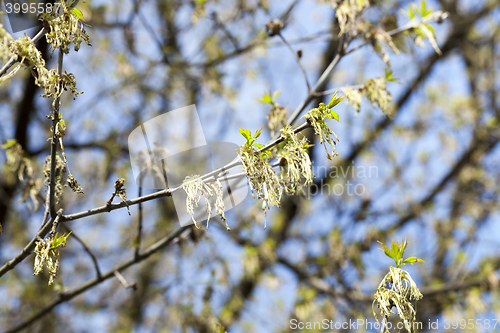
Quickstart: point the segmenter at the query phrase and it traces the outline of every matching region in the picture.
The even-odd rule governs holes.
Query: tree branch
[[[118,265],[101,275],[101,276],[91,280],[78,287],[66,292],[61,293],[58,298],[54,300],[45,307],[20,324],[4,332],[5,333],[12,333],[17,332],[27,327],[39,319],[51,312],[53,308],[60,304],[70,300],[106,280],[116,276],[114,272],[121,271],[146,259],[163,248],[176,243],[185,238],[187,234],[181,237],[183,232],[191,226],[184,226],[176,230],[169,235],[160,240],[151,246],[137,257],[135,257]]]
[[[80,243],[84,249],[85,252],[90,256],[94,266],[96,272],[97,278],[101,278],[101,274],[98,262],[96,257],[95,256],[82,239],[75,234],[67,225],[63,225],[63,227],[66,231],[70,233],[70,236]]]
[[[56,99],[54,103],[54,108],[52,116],[52,128],[51,151],[50,171],[49,184],[49,205],[50,215],[55,218],[56,212],[55,184],[56,155],[57,153],[57,127],[60,120],[59,116],[60,100],[60,94],[62,94],[62,83],[59,83],[59,95]],[[59,53],[57,71],[59,75],[62,75],[62,68],[64,53],[60,48]]]
[[[279,32],[278,35],[293,54],[302,72],[307,86],[308,93],[310,93],[311,89],[307,76],[307,74],[301,62],[299,54],[295,51],[288,41],[282,36],[281,32]]]

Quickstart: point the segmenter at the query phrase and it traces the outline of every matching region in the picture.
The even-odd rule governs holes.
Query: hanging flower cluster
[[[281,137],[284,141],[283,147],[279,158],[281,171],[280,176],[281,181],[287,193],[295,193],[297,186],[304,185],[312,183],[313,173],[312,175],[311,161],[308,154],[309,142],[305,137],[299,139],[297,135],[289,125],[281,130]],[[300,182],[304,179],[303,183]]]
[[[53,50],[58,49],[62,50],[65,54],[69,53],[71,43],[74,43],[74,50],[78,51],[82,42],[84,42],[88,45],[91,46],[88,34],[84,28],[84,20],[82,12],[76,8],[69,8],[64,2],[61,3],[62,9],[62,14],[58,15],[57,12],[40,14],[40,18],[49,26],[50,30],[46,35],[47,40]]]
[[[399,82],[393,75],[392,70],[386,70],[385,77],[379,77],[367,80],[365,84],[355,87],[349,87],[349,86],[342,88],[342,92],[346,95],[346,101],[353,106],[359,113],[363,95],[371,102],[372,106],[378,106],[385,114],[390,114],[390,107],[389,103],[392,101],[392,97],[387,87],[387,82]]]
[[[28,201],[28,207],[34,211],[37,211],[39,206],[39,194],[43,186],[42,180],[34,177],[35,171],[34,166],[31,160],[22,148],[22,146],[15,140],[9,140],[0,148],[5,149],[6,160],[5,167],[5,180],[8,184],[12,184],[18,181],[22,183],[23,185],[21,192],[22,196],[20,202],[27,202],[28,198],[30,198],[32,202],[32,206]]]
[[[286,108],[283,107],[276,103],[276,104],[269,112],[267,117],[268,121],[268,127],[270,130],[272,138],[273,137],[286,125],[287,119],[288,114]]]
[[[255,142],[260,135],[262,127],[252,136],[250,131],[246,129],[240,129],[240,133],[246,138],[247,142],[240,147],[239,154],[248,179],[253,196],[263,201],[262,208],[265,214],[271,206],[279,207],[282,194],[282,190],[279,179],[275,171],[269,163],[273,155],[268,151],[260,151],[264,146]]]
[[[264,104],[268,104],[271,108],[267,116],[268,123],[268,127],[271,133],[271,137],[275,137],[275,136],[282,128],[286,126],[287,120],[287,116],[288,116],[286,108],[282,106],[276,102],[277,97],[280,95],[281,91],[275,91],[272,95],[270,90],[268,93],[263,95],[261,99],[257,101]]]
[[[333,160],[331,159],[338,154],[335,148],[338,138],[335,133],[331,130],[324,120],[325,118],[334,119],[339,121],[339,115],[331,109],[341,102],[345,97],[341,97],[336,93],[335,93],[327,106],[323,103],[320,103],[319,107],[311,109],[309,111],[304,117],[308,122],[314,129],[316,135],[320,136],[320,143],[324,146],[328,159]],[[327,142],[331,147],[331,154],[326,146]]]
[[[333,7],[335,10],[336,16],[338,20],[340,28],[340,33],[338,34],[343,34],[352,24],[363,9],[369,7],[370,5],[368,0],[334,0],[333,3]]]
[[[207,219],[207,231],[212,212],[212,207],[214,207],[216,212],[225,223],[228,231],[231,229],[228,227],[224,213],[225,209],[222,187],[221,183],[217,180],[211,183],[207,183],[201,179],[200,175],[190,176],[186,177],[182,185],[182,187],[186,193],[187,197],[186,202],[187,211],[190,215],[195,226],[199,229],[199,226],[195,218],[195,208],[197,208],[202,195],[204,196],[207,209],[208,218]]]
[[[66,246],[66,240],[69,234],[58,237],[58,233],[46,240],[40,240],[36,242],[35,250],[34,251],[36,255],[34,265],[34,275],[38,275],[42,272],[44,267],[46,267],[49,274],[49,278],[48,285],[52,285],[57,274],[59,267],[60,256],[59,255],[59,248]]]
[[[405,327],[409,333],[413,333],[413,327],[412,323],[416,320],[416,311],[411,302],[415,302],[419,300],[423,297],[416,284],[407,271],[400,268],[407,263],[423,262],[423,260],[413,257],[403,260],[403,255],[407,245],[406,239],[400,244],[393,241],[390,249],[380,242],[386,255],[395,261],[397,267],[390,267],[390,270],[382,280],[375,293],[374,298],[373,307],[376,303],[383,318],[382,324],[385,328],[385,332],[389,332],[387,325],[388,319],[393,312],[392,308],[396,307],[399,316],[403,322]],[[374,308],[373,313],[378,323],[377,315]]]

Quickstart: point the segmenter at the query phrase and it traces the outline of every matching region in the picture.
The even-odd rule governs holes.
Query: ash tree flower
[[[331,160],[334,156],[338,155],[338,154],[335,148],[338,138],[336,134],[332,131],[326,123],[324,119],[326,118],[333,119],[339,121],[339,115],[331,109],[342,101],[346,97],[341,97],[336,93],[332,97],[329,103],[326,106],[324,103],[320,103],[319,107],[311,109],[308,112],[304,117],[308,122],[314,129],[316,135],[320,136],[320,142],[324,147],[327,154],[327,158]],[[327,142],[331,147],[331,154],[326,146]]]
[[[56,276],[58,272],[60,259],[59,248],[65,247],[67,238],[70,234],[60,236],[60,238],[57,233],[46,240],[38,240],[36,243],[35,249],[34,251],[36,255],[34,265],[34,275],[38,275],[42,272],[44,267],[46,268],[49,274],[49,278],[48,285],[52,285]]]
[[[305,136],[299,140],[298,136],[290,126],[287,126],[281,130],[281,136],[284,141],[283,146],[279,153],[280,169],[281,167],[280,179],[287,193],[295,193],[297,187],[303,185],[311,184],[313,176],[312,172],[311,161],[308,153],[308,149],[311,145]],[[304,179],[303,183],[300,181]]]
[[[226,219],[224,213],[225,209],[222,186],[218,179],[212,183],[205,183],[198,174],[193,176],[187,176],[183,182],[182,187],[187,194],[186,203],[187,211],[196,227],[199,229],[199,226],[195,218],[195,208],[197,208],[202,195],[204,196],[208,216],[207,221],[207,229],[208,231],[209,222],[212,215],[212,207],[214,207],[216,212],[226,224],[227,230],[230,231],[230,229],[226,222]]]
[[[262,128],[256,131],[252,137],[250,130],[240,128],[240,133],[246,138],[247,142],[240,147],[239,154],[250,185],[253,197],[262,200],[262,208],[266,216],[269,206],[274,206],[279,207],[282,194],[282,190],[279,179],[275,171],[269,163],[269,160],[274,156],[267,150],[262,152],[258,151],[265,146],[255,142],[261,133]]]
[[[385,254],[396,262],[396,267],[391,266],[389,271],[382,280],[375,293],[372,307],[374,316],[378,323],[377,315],[374,308],[375,302],[383,318],[382,324],[385,328],[385,332],[388,333],[389,331],[386,325],[391,314],[395,314],[391,308],[396,307],[399,316],[403,322],[406,329],[409,333],[414,333],[413,324],[416,319],[416,308],[413,307],[412,302],[415,303],[423,297],[416,284],[408,272],[400,268],[407,263],[423,262],[424,260],[412,257],[403,260],[403,255],[407,245],[406,239],[400,244],[393,241],[390,249],[380,242]]]

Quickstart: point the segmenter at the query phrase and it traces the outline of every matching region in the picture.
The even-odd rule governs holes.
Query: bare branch
[[[97,277],[97,278],[101,277],[101,273],[100,271],[98,262],[96,257],[82,239],[75,234],[65,223],[62,227],[68,232],[70,233],[70,237],[74,238],[75,240],[79,242],[90,257],[93,262]]]
[[[138,257],[139,255],[142,237],[142,228],[143,218],[142,203],[139,203],[138,227],[136,240],[135,249],[135,257]],[[139,180],[138,197],[142,197],[142,175],[141,175]]]
[[[279,32],[278,35],[286,45],[293,54],[302,72],[307,86],[308,92],[309,94],[311,90],[311,89],[307,76],[307,74],[304,67],[303,66],[300,59],[299,53],[295,51],[288,41],[282,36],[281,32]]]
[[[126,279],[123,276],[119,271],[115,271],[114,274],[115,276],[119,281],[125,289],[127,289],[131,288],[135,290],[137,289],[137,284],[135,283],[127,283]]]

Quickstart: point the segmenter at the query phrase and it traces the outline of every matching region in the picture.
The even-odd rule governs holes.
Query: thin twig
[[[63,215],[61,219],[63,222],[67,221],[76,220],[81,218],[98,214],[105,212],[108,212],[128,206],[136,205],[141,202],[144,202],[167,196],[171,196],[171,193],[181,188],[179,187],[175,188],[162,190],[142,197],[113,204],[99,207],[85,211],[68,215]]]
[[[307,74],[301,62],[299,54],[295,51],[288,41],[282,36],[281,32],[279,32],[278,35],[286,45],[293,54],[304,76],[307,87],[308,93],[310,93],[311,89],[307,76]]]
[[[137,284],[135,283],[128,283],[121,273],[118,270],[113,272],[115,276],[122,285],[123,287],[127,289],[132,288],[135,290],[137,289]]]
[[[138,226],[136,242],[135,247],[135,257],[138,257],[139,255],[141,243],[142,235],[143,212],[142,207],[142,203],[138,203],[139,212],[138,221]],[[138,197],[142,197],[142,183],[143,179],[142,174],[139,179]]]
[[[94,266],[96,272],[97,278],[101,278],[101,274],[98,262],[96,257],[82,239],[75,234],[65,223],[62,227],[68,232],[70,236],[80,243],[84,249],[85,252],[90,256]]]
[[[348,41],[347,42],[344,34],[343,37],[340,41],[336,54],[334,58],[330,63],[311,90],[306,98],[295,110],[290,116],[286,124],[293,124],[300,114],[311,101],[315,98],[315,94],[319,88],[323,86],[326,81],[330,76],[336,66],[344,54],[343,51],[347,47]]]
[[[63,211],[63,209],[60,209],[57,213],[57,215],[52,224],[52,227],[50,233],[50,237],[53,238],[55,237],[58,225]]]
[[[333,94],[343,88],[336,88],[334,89],[330,89],[325,91],[319,92],[314,93],[315,96],[321,96]],[[361,89],[366,85],[362,84],[360,84],[358,85],[348,86],[348,88],[354,90]]]
[[[39,230],[41,230],[47,221],[47,220],[49,216],[49,209],[50,191],[48,191],[46,192],[46,196],[45,209],[43,219]]]

